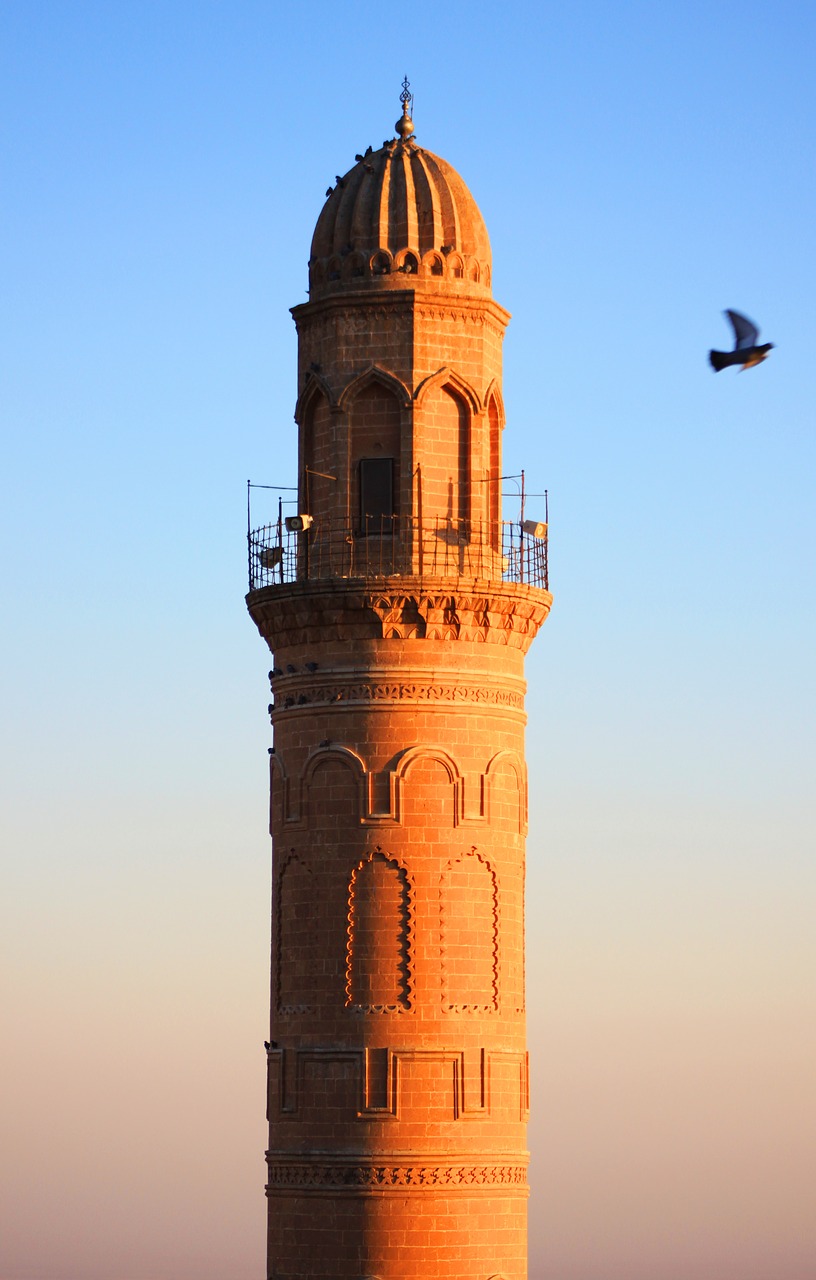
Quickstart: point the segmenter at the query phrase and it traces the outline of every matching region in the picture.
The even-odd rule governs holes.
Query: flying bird
[[[753,322],[736,311],[726,309],[724,313],[728,318],[734,330],[735,338],[735,349],[731,352],[709,351],[709,362],[716,373],[729,365],[741,365],[744,370],[759,364],[766,359],[774,344],[770,343],[758,344],[759,330]]]

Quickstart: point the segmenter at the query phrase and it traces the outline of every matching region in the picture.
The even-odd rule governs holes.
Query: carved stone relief
[[[485,1185],[527,1188],[527,1167],[522,1164],[471,1163],[441,1164],[417,1162],[403,1165],[388,1164],[382,1165],[367,1164],[351,1161],[344,1163],[300,1163],[277,1161],[271,1154],[268,1158],[269,1189],[294,1187],[303,1188],[363,1189],[444,1188],[452,1189]]]

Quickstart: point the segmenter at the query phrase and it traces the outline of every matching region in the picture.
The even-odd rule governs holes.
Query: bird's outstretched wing
[[[756,346],[760,332],[753,322],[734,310],[727,310],[723,313],[727,316],[734,330],[735,336],[735,350],[740,350]]]

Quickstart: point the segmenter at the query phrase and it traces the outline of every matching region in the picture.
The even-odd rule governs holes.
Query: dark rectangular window
[[[369,534],[392,533],[395,514],[393,484],[394,460],[390,458],[369,458],[360,460],[359,467],[361,532]]]

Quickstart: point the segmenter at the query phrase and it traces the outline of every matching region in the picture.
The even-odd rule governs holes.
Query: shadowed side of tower
[[[293,311],[299,334],[299,510],[300,518],[250,534],[250,613],[274,655],[272,678],[271,828],[273,837],[273,940],[268,1102],[269,1277],[331,1280],[525,1280],[528,1075],[524,1002],[524,843],[527,807],[523,658],[549,610],[545,540],[501,520],[501,342],[509,315],[491,299],[490,246],[482,218],[463,181],[445,162],[415,144],[406,98],[397,138],[362,157],[329,194],[315,231],[310,262],[310,300]]]

